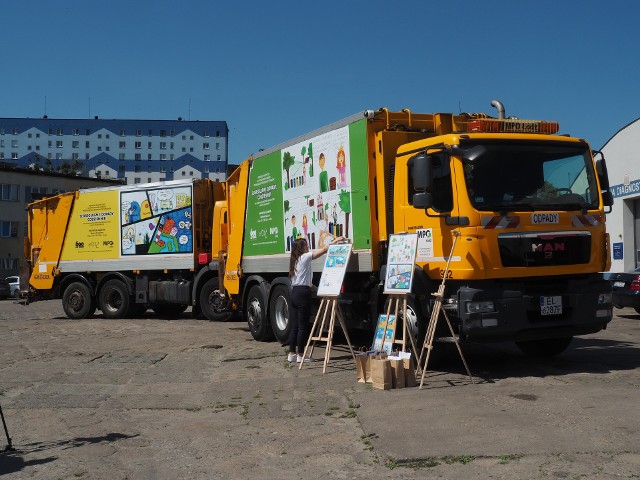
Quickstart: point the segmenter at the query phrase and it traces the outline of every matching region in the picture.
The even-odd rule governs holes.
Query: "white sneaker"
[[[311,358],[303,358],[302,356],[298,355],[297,356],[297,363],[309,363],[313,361]]]
[[[294,354],[289,353],[287,357],[287,361],[290,362],[296,362],[298,357],[298,355],[294,353]]]

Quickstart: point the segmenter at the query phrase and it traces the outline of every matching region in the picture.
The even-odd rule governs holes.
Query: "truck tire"
[[[427,329],[429,319],[423,316],[420,307],[413,294],[407,296],[407,322],[415,344],[418,351],[414,355],[419,356],[423,345]],[[400,302],[399,307],[399,320],[396,327],[395,338],[399,340],[402,339],[402,332],[404,319],[404,315],[402,311],[402,305]],[[384,305],[383,314],[386,314],[390,300],[389,296]],[[410,339],[406,347],[408,350],[411,346]],[[390,315],[394,315],[394,310],[391,310]]]
[[[291,328],[291,324],[289,320],[289,313],[290,297],[289,288],[285,285],[277,285],[273,290],[270,301],[269,310],[270,315],[269,316],[272,329],[277,340],[283,345],[288,344],[289,335]]]
[[[95,312],[96,308],[96,301],[92,294],[91,290],[88,285],[82,282],[72,282],[65,290],[62,299],[63,309],[68,318],[77,319],[91,318]]]
[[[254,285],[249,291],[245,307],[245,316],[251,333],[254,339],[260,341],[269,341],[273,339],[273,331],[269,322],[266,302],[264,298],[263,291],[259,285]]]
[[[200,292],[199,302],[200,308],[205,317],[212,321],[228,321],[231,317],[231,313],[229,309],[229,302],[226,296],[224,297],[220,295],[219,280],[217,277],[208,280],[203,286]]]
[[[100,290],[98,297],[98,301],[99,307],[102,311],[105,318],[114,319],[126,318],[129,312],[129,308],[131,301],[126,285],[121,280],[113,279],[105,283]]]
[[[524,353],[533,357],[551,357],[561,353],[572,343],[573,336],[567,337],[524,341],[516,342],[517,347]]]

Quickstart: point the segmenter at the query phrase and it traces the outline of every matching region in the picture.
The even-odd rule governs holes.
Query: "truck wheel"
[[[269,316],[272,329],[277,340],[282,344],[288,344],[288,340],[291,327],[289,320],[289,309],[290,301],[289,288],[285,285],[278,285],[273,290],[270,302],[270,314]]]
[[[121,280],[114,279],[106,282],[100,290],[98,298],[99,307],[102,311],[105,318],[114,319],[125,318],[129,312],[129,306],[131,302],[126,286]]]
[[[568,337],[546,339],[526,341],[516,342],[517,347],[524,353],[533,357],[551,357],[561,353],[569,346],[573,338],[572,336]]]
[[[254,339],[260,341],[268,341],[273,339],[273,331],[269,322],[267,314],[267,307],[262,290],[259,285],[254,285],[249,291],[245,308],[245,316],[251,333]]]
[[[407,299],[407,320],[410,333],[411,332],[417,351],[414,355],[419,356],[423,345],[428,323],[428,319],[423,317],[418,304],[413,295],[409,295]],[[400,303],[398,308],[399,312],[398,316],[400,317],[396,327],[395,338],[398,339],[402,339],[402,332],[404,317],[402,310],[402,304]],[[383,314],[386,314],[390,300],[388,297],[384,306]],[[409,342],[406,346],[408,350],[411,346],[410,339]],[[394,311],[392,308],[390,315],[394,315]]]
[[[62,299],[63,309],[68,318],[75,319],[91,318],[96,311],[96,303],[89,286],[82,282],[72,282],[65,290]]]
[[[221,296],[219,286],[219,278],[210,278],[203,286],[200,293],[199,304],[202,312],[206,318],[212,321],[226,321],[230,319],[231,315],[229,308],[229,302],[226,296]]]

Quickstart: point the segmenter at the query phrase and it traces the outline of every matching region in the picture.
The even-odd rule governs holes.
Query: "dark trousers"
[[[291,307],[289,310],[289,322],[291,322],[291,327],[289,337],[289,352],[297,351],[301,356],[304,352],[307,340],[307,330],[311,309],[311,288],[306,286],[294,286],[291,295]]]

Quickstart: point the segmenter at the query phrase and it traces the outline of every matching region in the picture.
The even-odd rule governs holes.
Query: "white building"
[[[606,159],[612,193],[614,197],[614,204],[611,213],[607,215],[607,230],[610,236],[612,247],[612,259],[611,272],[629,271],[640,265],[640,163],[638,159],[638,151],[640,147],[640,117],[618,131],[603,147],[602,151]]]

